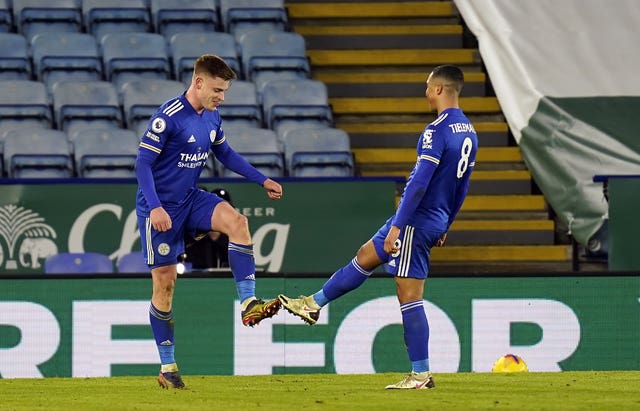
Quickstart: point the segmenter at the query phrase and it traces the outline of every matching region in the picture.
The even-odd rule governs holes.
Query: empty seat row
[[[345,131],[336,128],[319,126],[303,126],[289,129],[279,134],[269,129],[255,129],[243,127],[225,128],[225,134],[230,145],[248,161],[267,176],[276,177],[287,175],[293,177],[348,177],[354,175],[354,166],[349,137]],[[232,171],[224,168],[222,164],[216,162],[217,174],[222,177],[239,177]]]
[[[32,127],[52,128],[54,124],[58,129],[70,132],[85,128],[105,126],[126,127],[141,135],[150,117],[161,104],[183,92],[186,88],[181,82],[168,80],[139,79],[126,82],[119,92],[112,83],[100,81],[69,81],[58,83],[51,93],[52,106],[49,102],[49,96],[43,83],[23,80],[9,81],[0,81],[0,134],[8,130]],[[254,83],[239,80],[232,83],[225,96],[225,101],[219,108],[225,124],[240,124],[256,127],[264,127],[279,131],[286,128],[298,127],[302,121],[307,126],[331,126],[333,122],[326,86],[321,82],[313,80],[271,80],[264,86],[261,103]]]
[[[134,133],[128,130],[114,129],[93,129],[83,130],[80,137],[75,134],[69,135],[59,130],[39,129],[14,130],[5,134],[3,145],[3,162],[9,178],[70,178],[76,176],[90,178],[128,178],[134,176],[134,170],[138,141]]]
[[[13,33],[0,33],[0,79],[35,79],[45,82],[50,90],[56,82],[71,78],[78,79],[107,80],[119,85],[134,77],[175,79],[186,84],[190,81],[196,58],[203,54],[216,54],[224,59],[240,78],[255,82],[260,90],[267,81],[273,78],[310,78],[310,66],[303,37],[296,33],[284,32],[265,32],[257,30],[245,34],[238,42],[228,33],[209,32],[197,33],[191,32],[175,34],[169,39],[154,33],[116,33],[105,35],[99,43],[92,35],[80,33],[53,33],[37,35],[28,43],[22,35]]]
[[[84,178],[133,178],[139,140],[131,130],[113,128],[86,129],[70,134],[55,130],[37,128],[6,132],[1,143],[3,166],[8,178],[70,178],[76,176]],[[225,129],[229,144],[248,161],[268,177],[280,177],[286,175],[297,177],[342,177],[354,175],[354,167],[348,135],[342,130],[328,127],[306,127],[290,129],[278,136],[273,130],[238,126]],[[238,177],[230,170],[225,169],[221,163],[214,163],[211,157],[203,176]]]
[[[22,33],[29,39],[40,33],[59,32],[86,32],[100,38],[107,33],[132,31],[137,32],[155,32],[166,35],[187,31],[203,32],[208,31],[224,31],[237,35],[257,27],[270,30],[285,30],[289,24],[283,0],[81,0],[0,0],[0,31],[14,31]]]
[[[46,258],[44,264],[44,274],[107,274],[116,272],[119,273],[142,273],[146,274],[150,271],[144,260],[143,255],[141,251],[133,251],[124,254],[119,257],[114,264],[106,254],[95,252],[86,252],[82,253],[72,252],[63,252],[52,255]]]

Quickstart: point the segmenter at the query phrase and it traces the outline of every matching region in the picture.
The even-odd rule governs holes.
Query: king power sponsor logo
[[[66,235],[58,235],[57,231],[64,231],[66,227],[54,227],[54,222],[50,223],[37,211],[14,204],[8,204],[0,207],[0,266],[6,273],[28,270],[41,272],[44,260],[49,256],[65,251],[77,253],[92,251],[85,248],[89,237],[98,235],[91,227],[95,220],[109,220],[110,232],[119,232],[119,243],[113,242],[110,246],[109,257],[114,261],[126,253],[139,250],[140,246],[136,214],[135,210],[131,210],[125,216],[126,211],[121,205],[112,203],[97,203],[80,212],[70,226]],[[282,268],[290,224],[266,223],[253,228],[254,254],[256,266],[270,272],[277,272]],[[276,213],[276,208],[245,207],[237,209],[241,214],[252,217],[254,221],[262,217],[273,217]],[[67,244],[59,244],[59,237],[68,238]]]

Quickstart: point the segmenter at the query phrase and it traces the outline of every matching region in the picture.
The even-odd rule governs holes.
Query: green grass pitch
[[[184,376],[188,390],[161,390],[153,377],[6,379],[0,380],[0,409],[7,410],[239,410],[395,410],[498,410],[502,409],[533,410],[640,410],[640,371],[598,372],[523,373],[503,374],[478,373],[435,374],[436,389],[431,390],[384,390],[385,385],[398,381],[404,375],[393,373],[362,375],[336,375],[330,374],[247,376]]]

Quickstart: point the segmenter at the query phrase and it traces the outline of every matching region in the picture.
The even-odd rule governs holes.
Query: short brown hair
[[[231,69],[223,59],[216,55],[210,54],[204,54],[197,58],[194,67],[194,74],[196,75],[205,73],[213,77],[218,77],[226,81],[235,80],[237,77],[236,73]]]

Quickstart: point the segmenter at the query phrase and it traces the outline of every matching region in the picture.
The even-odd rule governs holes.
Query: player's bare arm
[[[270,199],[272,199],[276,200],[281,198],[283,193],[282,188],[280,184],[271,179],[267,179],[263,184],[263,187],[267,190],[267,194]]]
[[[150,217],[153,228],[158,231],[163,232],[170,230],[172,227],[172,222],[169,214],[165,211],[163,207],[156,207],[150,211]]]
[[[438,240],[436,244],[436,246],[441,247],[443,247],[445,243],[447,235],[447,232],[446,232],[441,235],[441,236]]]

